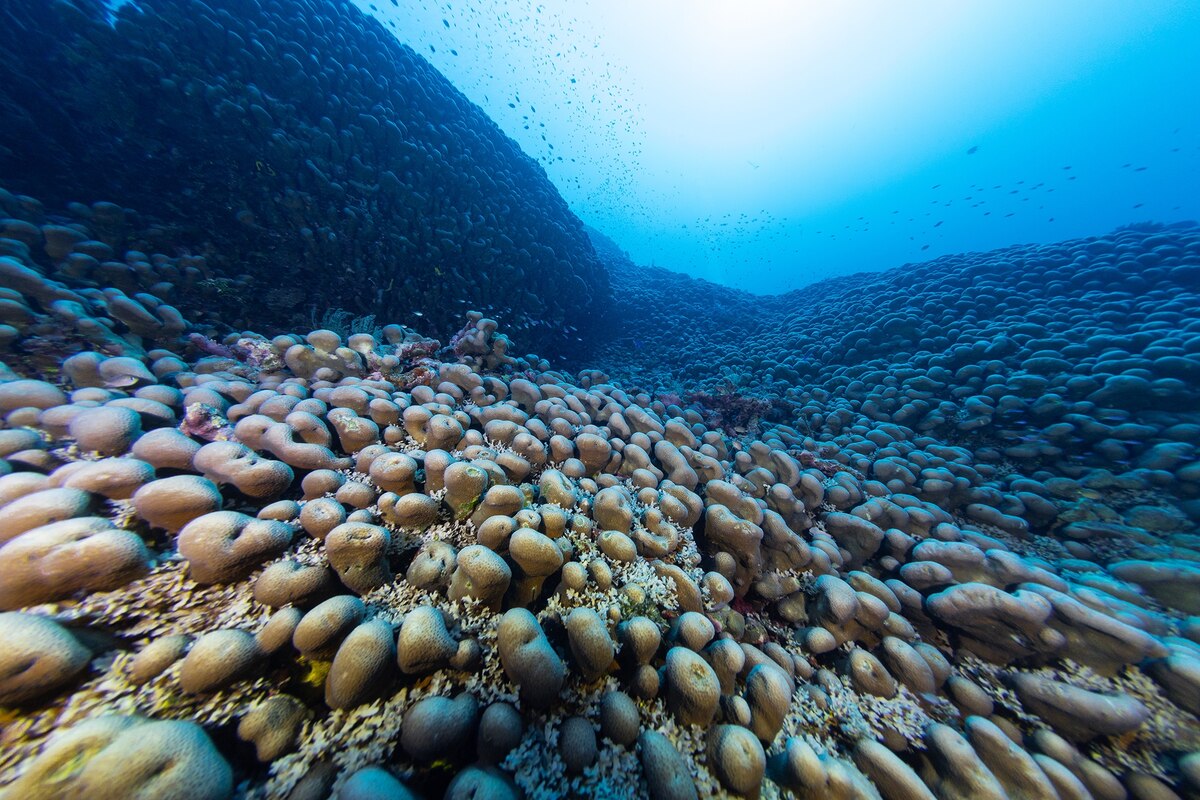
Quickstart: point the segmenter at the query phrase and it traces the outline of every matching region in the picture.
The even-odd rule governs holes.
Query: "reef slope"
[[[470,307],[501,316],[543,355],[585,356],[584,345],[563,327],[587,330],[611,309],[607,277],[579,223],[539,166],[428,63],[349,2],[226,0],[153,0],[122,5],[110,25],[108,6],[99,0],[16,0],[6,5],[0,32],[0,172],[8,188],[62,206],[80,198],[108,198],[175,225],[171,243],[210,258],[206,284],[180,287],[182,308],[196,313],[219,304],[223,323],[281,330],[332,307],[381,319],[420,320],[431,333],[447,337]]]

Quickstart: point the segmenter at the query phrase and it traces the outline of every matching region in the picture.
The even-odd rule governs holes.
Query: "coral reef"
[[[113,258],[129,250],[149,252],[169,242],[184,259],[183,272],[149,291],[184,310],[192,319],[275,334],[309,319],[348,338],[367,317],[421,323],[425,331],[446,340],[472,307],[503,319],[542,355],[579,359],[587,344],[567,329],[588,330],[612,308],[608,278],[577,218],[571,213],[543,170],[428,63],[350,1],[154,0],[115,7],[101,0],[13,0],[0,35],[0,105],[8,122],[0,128],[0,174],[9,188],[69,209],[49,233],[53,253],[68,252],[81,241],[75,224],[86,223],[96,238],[74,255],[72,267],[80,276],[127,291],[144,270],[139,259]],[[69,204],[78,197],[111,197],[169,224],[158,223],[109,202],[96,209]]]
[[[12,0],[0,35],[0,545],[0,798],[728,797],[1105,800],[1200,797],[1200,227],[1137,225],[1090,238],[971,254],[827,281],[775,298],[753,297],[631,262],[598,232],[584,230],[540,168],[422,59],[348,1],[198,0]]]
[[[1199,421],[1193,405],[1200,333],[1186,284],[1200,263],[1200,231],[1131,231],[1060,246],[1081,275],[1091,260],[1132,258],[1147,295],[1058,292],[1056,310],[995,319],[1005,333],[983,328],[985,313],[951,306],[964,320],[938,350],[875,345],[876,328],[857,322],[821,385],[755,386],[727,377],[652,393],[626,388],[596,369],[572,376],[537,356],[515,356],[498,320],[471,311],[445,345],[397,323],[363,333],[322,329],[266,335],[195,322],[153,293],[107,287],[71,269],[99,233],[78,221],[68,248],[33,200],[2,193],[0,230],[4,366],[0,371],[0,720],[0,798],[50,797],[67,790],[93,797],[724,797],[1163,797],[1195,795],[1200,744],[1200,623],[1196,620]],[[900,279],[915,300],[979,278],[971,265],[1006,252],[852,280],[857,303],[882,303]],[[181,258],[128,251],[147,287],[178,277]],[[997,291],[1023,291],[1032,278],[996,270]],[[42,356],[62,346],[58,369]]]

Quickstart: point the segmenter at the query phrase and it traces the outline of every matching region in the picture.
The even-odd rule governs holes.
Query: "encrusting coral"
[[[963,449],[867,417],[819,440],[778,424],[746,433],[710,417],[711,407],[682,406],[623,389],[594,372],[574,378],[513,350],[495,322],[476,312],[446,349],[397,324],[349,337],[325,329],[270,338],[239,330],[217,339],[187,323],[136,327],[136,303],[170,321],[177,317],[137,293],[120,302],[11,254],[3,258],[16,286],[1,299],[26,309],[5,351],[17,366],[59,302],[98,348],[54,376],[3,368],[0,485],[0,699],[0,798],[49,797],[61,789],[97,797],[276,797],[884,797],[1166,797],[1198,791],[1200,627],[1189,617],[1195,542],[1146,535],[1121,553],[1063,545],[1105,536],[1103,524],[1078,513],[1085,481],[1046,475],[1020,486],[1018,510]],[[1127,517],[1176,530],[1179,513],[1150,503],[1140,483],[1122,500]],[[1176,561],[1147,561],[1154,548],[1169,548]]]

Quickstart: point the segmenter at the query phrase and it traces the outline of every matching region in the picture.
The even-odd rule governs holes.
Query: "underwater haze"
[[[834,275],[881,269],[951,253],[1062,239],[1147,220],[1170,222],[1200,217],[1200,6],[1180,0],[1140,2],[1033,2],[823,3],[782,0],[636,2],[537,1],[358,3],[445,74],[542,165],[576,214],[614,240],[632,259],[758,293],[779,293]]]

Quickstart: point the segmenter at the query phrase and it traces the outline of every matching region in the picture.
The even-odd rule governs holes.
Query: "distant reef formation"
[[[941,257],[934,261],[822,281],[785,295],[759,297],[660,269],[636,267],[613,245],[592,231],[620,293],[622,324],[591,362],[614,378],[658,396],[691,397],[714,408],[742,403],[755,419],[844,432],[858,419],[897,424],[1027,469],[1045,466],[1078,474],[1095,467],[1119,470],[1156,461],[1165,450],[1192,454],[1200,435],[1200,227],[1190,223],[1168,226],[1144,223],[1088,238]]]
[[[73,201],[107,199],[173,224],[172,243],[192,256],[207,257],[209,283],[172,299],[186,310],[218,309],[226,324],[282,329],[318,308],[413,321],[418,309],[428,331],[448,337],[469,307],[503,318],[543,355],[577,356],[582,348],[577,331],[586,331],[612,307],[607,277],[579,223],[539,166],[430,65],[349,2],[229,0],[150,0],[122,5],[114,17],[101,0],[15,0],[5,5],[0,33],[0,172],[7,188],[62,207]]]

